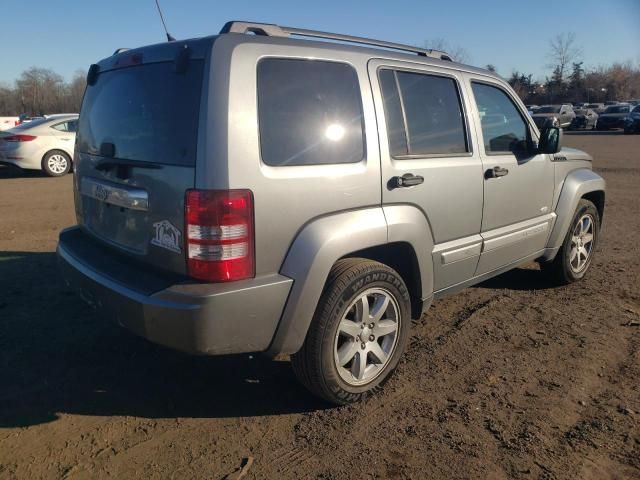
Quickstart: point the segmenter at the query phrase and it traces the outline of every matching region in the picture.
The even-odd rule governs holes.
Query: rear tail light
[[[12,135],[4,137],[2,137],[3,140],[7,142],[26,142],[31,141],[37,138],[36,136],[22,134],[18,134],[16,135]]]
[[[186,194],[185,209],[186,250],[189,275],[194,278],[214,282],[224,282],[250,278],[255,275],[253,196],[251,190],[188,190]]]

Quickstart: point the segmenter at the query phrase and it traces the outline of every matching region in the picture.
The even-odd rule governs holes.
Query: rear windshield
[[[15,127],[13,127],[13,130],[25,130],[31,128],[33,128],[48,122],[51,122],[51,119],[50,119],[43,118],[39,119],[27,121]]]
[[[175,73],[173,62],[148,64],[109,71],[100,74],[95,84],[87,87],[80,115],[78,135],[78,151],[95,155],[107,154],[115,158],[158,163],[191,166],[195,164],[199,110],[203,71],[203,61],[192,61],[185,73]]]

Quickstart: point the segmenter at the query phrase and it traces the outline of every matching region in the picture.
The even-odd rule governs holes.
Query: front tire
[[[600,220],[598,210],[592,202],[582,198],[579,203],[562,246],[552,262],[542,264],[541,266],[557,284],[568,284],[583,279],[591,265],[599,237]]]
[[[335,404],[341,405],[359,401],[377,391],[388,380],[395,369],[405,349],[409,334],[411,319],[410,297],[406,286],[399,274],[389,267],[378,262],[360,258],[338,260],[331,271],[302,348],[292,356],[292,365],[297,378],[313,393]]]
[[[46,175],[53,177],[57,177],[65,175],[71,170],[71,159],[65,152],[58,150],[53,150],[46,153],[42,161],[42,169]]]

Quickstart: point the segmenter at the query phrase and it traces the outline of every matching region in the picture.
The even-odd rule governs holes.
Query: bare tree
[[[48,113],[60,107],[59,99],[64,95],[64,82],[62,77],[51,70],[42,68],[32,67],[22,73],[20,77],[16,82],[16,89],[22,107],[22,111],[38,115]]]
[[[458,45],[453,45],[446,40],[440,37],[425,41],[425,48],[437,50],[445,52],[450,55],[453,60],[460,63],[465,63],[467,64],[471,62],[471,56],[466,49]]]
[[[549,48],[548,57],[551,63],[546,66],[554,71],[554,75],[558,76],[563,82],[572,63],[580,61],[583,53],[582,48],[576,45],[576,37],[574,32],[557,34],[549,43]]]
[[[485,67],[488,71],[493,72],[497,72],[495,65],[491,64],[487,64]]]
[[[68,112],[79,112],[86,85],[86,74],[81,70],[75,71],[75,73],[71,81],[66,86],[65,105],[64,110]]]
[[[62,76],[48,69],[32,67],[22,73],[12,86],[0,84],[0,116],[15,116],[22,113],[29,115],[38,115],[58,113],[70,113],[79,111],[86,84],[84,71],[77,70],[70,82],[65,82]]]

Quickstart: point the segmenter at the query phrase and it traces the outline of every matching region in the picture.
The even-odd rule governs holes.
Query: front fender
[[[604,179],[590,169],[583,168],[570,172],[565,179],[555,210],[557,215],[557,219],[551,233],[547,244],[547,248],[550,256],[554,256],[558,249],[561,247],[572,220],[580,199],[586,194],[597,191],[605,191],[606,184]]]

